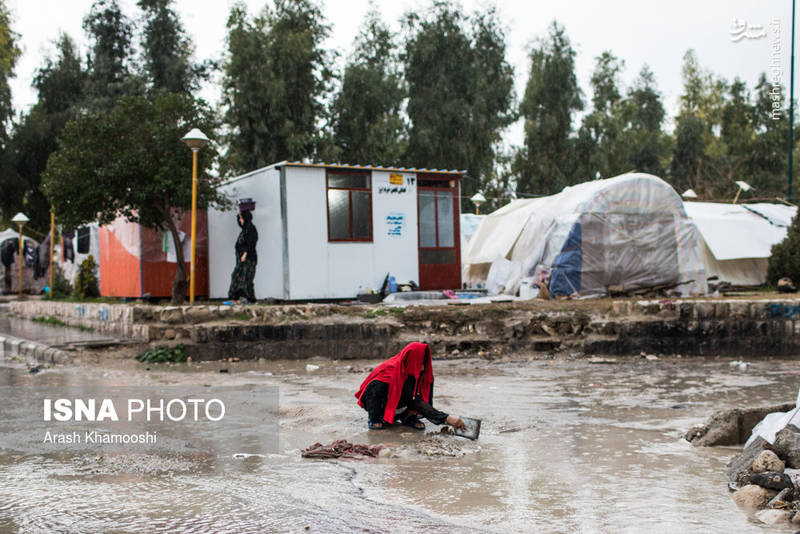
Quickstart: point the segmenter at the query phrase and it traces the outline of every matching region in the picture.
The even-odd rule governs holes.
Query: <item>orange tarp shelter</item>
[[[173,241],[169,232],[157,232],[120,217],[110,224],[99,228],[100,252],[100,291],[102,296],[117,297],[170,297],[177,266]],[[208,227],[206,211],[197,211],[195,296],[208,296]],[[184,234],[183,246],[187,277],[189,277],[191,214],[183,214],[178,223],[178,230]]]

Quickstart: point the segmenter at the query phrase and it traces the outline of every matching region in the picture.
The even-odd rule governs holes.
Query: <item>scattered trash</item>
[[[752,365],[748,362],[742,361],[733,361],[728,364],[732,367],[736,367],[741,371],[746,371],[749,366]]]
[[[239,453],[234,453],[232,456],[233,459],[245,459],[251,457],[256,457],[263,458],[266,456],[262,454]]]
[[[223,368],[219,370],[219,373],[229,373],[229,370],[227,368]]]
[[[34,374],[38,373],[42,370],[42,366],[40,365],[28,365],[28,371],[30,374]]]
[[[674,311],[676,307],[674,301],[671,300],[666,298],[663,298],[659,300],[659,304],[661,305],[662,309],[665,309],[669,311]]]
[[[782,277],[784,278],[779,279],[777,283],[777,288],[778,292],[787,293],[794,293],[798,291],[796,287],[791,279],[787,277]]]
[[[301,451],[301,457],[306,458],[329,459],[336,458],[346,458],[359,459],[363,457],[377,457],[384,446],[378,445],[372,446],[364,444],[352,444],[345,440],[336,440],[327,446],[320,443],[316,443],[309,447]]]
[[[611,358],[593,357],[592,357],[587,360],[589,364],[614,364],[618,363],[616,359]]]
[[[309,364],[307,364],[306,367],[306,371],[309,372],[313,372],[319,369],[320,367],[319,365]]]

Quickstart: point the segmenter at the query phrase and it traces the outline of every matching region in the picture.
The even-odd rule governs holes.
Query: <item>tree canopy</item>
[[[407,112],[410,122],[408,148],[404,158],[408,166],[467,170],[470,179],[462,182],[462,194],[468,198],[493,174],[496,151],[503,129],[513,122],[513,70],[506,58],[505,36],[493,8],[465,17],[453,3],[436,1],[426,18],[407,13],[408,37],[405,44],[405,74],[409,96]]]
[[[572,137],[573,127],[573,113],[583,110],[583,100],[574,67],[576,53],[563,27],[553,21],[546,39],[540,39],[537,46],[530,53],[530,72],[523,100],[520,104],[520,114],[524,121],[525,141],[514,162],[514,169],[517,179],[517,192],[525,194],[550,194],[560,191],[564,186],[579,182],[576,172],[575,143]]]
[[[395,37],[381,20],[377,12],[373,10],[369,13],[362,29],[357,37],[355,53],[345,67],[341,87],[332,104],[333,137],[338,153],[338,158],[343,162],[386,165],[400,165],[406,146],[406,128],[401,114],[406,93]]]
[[[322,42],[330,32],[320,7],[310,0],[276,0],[274,10],[266,9],[252,20],[243,4],[234,5],[228,21],[228,47],[224,67],[223,93],[224,121],[230,132],[226,139],[227,151],[224,156],[223,167],[225,171],[244,172],[283,160],[298,160],[313,157],[319,140],[319,120],[325,115],[324,98],[330,91],[333,73],[330,67],[330,54],[323,49]]]
[[[142,96],[123,96],[110,112],[94,112],[83,114],[68,123],[64,129],[59,149],[50,156],[43,178],[43,189],[59,215],[60,222],[69,228],[90,222],[108,223],[120,216],[149,228],[171,232],[175,243],[180,242],[173,212],[189,210],[191,206],[191,151],[180,139],[190,128],[197,127],[213,137],[216,131],[216,124],[211,110],[201,102],[185,95],[163,92],[151,100]],[[198,209],[204,209],[210,205],[224,203],[224,198],[216,191],[217,179],[205,172],[198,184]],[[213,144],[199,152],[199,169],[209,169],[217,156]],[[178,246],[178,281],[184,280],[182,248]],[[174,285],[173,300],[182,301],[182,293]]]

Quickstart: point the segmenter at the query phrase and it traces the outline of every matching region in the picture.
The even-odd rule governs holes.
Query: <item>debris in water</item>
[[[384,446],[378,445],[372,446],[364,444],[352,444],[345,440],[336,440],[328,445],[317,443],[301,451],[302,458],[317,458],[321,459],[344,458],[358,459],[364,457],[377,457]]]
[[[317,370],[321,367],[319,365],[309,364],[307,364],[306,367],[306,371],[308,372],[312,372]]]
[[[420,454],[431,457],[441,456],[448,457],[459,457],[465,454],[461,447],[450,439],[444,440],[436,434],[428,434],[425,438],[419,441],[415,444],[416,451]]]
[[[592,357],[587,360],[591,364],[614,364],[618,363],[616,359],[612,358]]]
[[[740,361],[733,361],[728,364],[732,367],[736,367],[741,371],[746,371],[748,367],[748,366],[752,365],[748,362]]]
[[[245,459],[251,457],[257,457],[262,458],[266,457],[262,454],[240,453],[235,453],[232,455],[233,459]]]
[[[28,368],[28,372],[31,374],[35,374],[41,371],[42,368],[41,365],[29,365]]]
[[[218,371],[221,373],[229,373],[229,370],[227,368],[223,368]]]

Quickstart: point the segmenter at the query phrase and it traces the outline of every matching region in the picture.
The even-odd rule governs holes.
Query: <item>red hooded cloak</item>
[[[416,380],[415,397],[420,394],[425,402],[430,402],[430,391],[433,380],[432,360],[429,345],[413,341],[397,354],[379,365],[369,374],[355,394],[359,405],[364,407],[361,398],[368,384],[374,380],[389,384],[389,391],[383,420],[391,424],[395,419],[395,414],[401,395],[404,384],[408,376],[414,376]],[[422,372],[423,363],[426,368]]]

